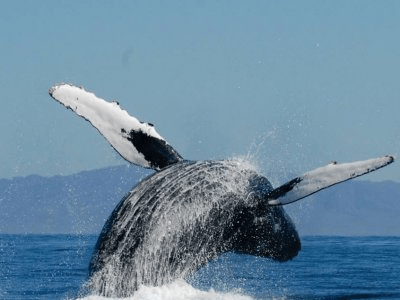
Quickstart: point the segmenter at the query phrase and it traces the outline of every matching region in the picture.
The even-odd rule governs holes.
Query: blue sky
[[[47,93],[49,86],[62,82],[81,85],[105,99],[116,100],[132,115],[143,121],[154,123],[157,131],[187,159],[221,159],[229,157],[251,155],[262,171],[274,181],[318,167],[334,160],[341,162],[366,159],[391,153],[400,154],[400,1],[363,1],[35,1],[2,1],[0,5],[0,88],[2,94],[0,116],[0,179],[37,173],[46,176],[65,174],[124,163],[96,130],[51,99]],[[396,164],[363,178],[373,180],[400,180],[400,163]]]

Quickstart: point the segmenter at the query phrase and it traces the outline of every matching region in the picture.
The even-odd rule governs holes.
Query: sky
[[[362,160],[387,154],[400,155],[400,1],[121,1],[4,1],[0,2],[0,86],[1,96],[0,123],[0,179],[37,174],[44,176],[62,175],[126,163],[90,125],[51,99],[47,91],[52,85],[63,82],[82,86],[104,99],[119,101],[121,107],[142,121],[153,123],[160,134],[186,159],[222,159],[236,157],[246,157],[252,160],[273,183],[324,165],[333,160],[340,162]],[[387,180],[400,181],[400,162],[362,178],[376,181]]]

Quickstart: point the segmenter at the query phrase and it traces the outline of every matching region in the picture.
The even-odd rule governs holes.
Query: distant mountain
[[[43,177],[35,175],[24,177],[17,177],[10,180],[6,179],[0,179],[0,233],[98,233],[116,205],[127,192],[142,178],[152,172],[148,170],[132,166],[118,166],[91,171],[87,171],[68,176]]]
[[[121,198],[142,178],[148,175],[151,171],[133,166],[119,166],[91,171],[87,171],[68,176],[43,177],[35,175],[10,179],[0,179],[0,233],[43,233],[47,234],[60,233],[95,233],[99,233],[107,218]],[[296,203],[285,206],[288,212],[295,222],[301,235],[400,235],[400,183],[390,181],[380,182],[358,181],[353,180],[335,186]]]

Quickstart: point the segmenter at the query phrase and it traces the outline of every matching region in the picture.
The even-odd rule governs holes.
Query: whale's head
[[[296,257],[301,248],[301,243],[299,235],[293,222],[282,206],[270,206],[265,202],[264,195],[274,189],[269,181],[263,176],[255,175],[250,181],[249,187],[250,193],[250,199],[246,202],[250,205],[243,207],[238,207],[236,214],[237,233],[233,243],[234,250],[243,253],[270,258],[281,262],[289,260]]]
[[[239,252],[264,257],[283,262],[296,257],[301,248],[300,238],[292,221],[282,207],[270,207],[266,213],[262,216],[247,214],[247,217],[241,220],[242,224],[241,230],[235,242],[234,249]]]

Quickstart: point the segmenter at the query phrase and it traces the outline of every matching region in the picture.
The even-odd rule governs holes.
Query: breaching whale
[[[88,285],[93,293],[110,297],[125,297],[133,294],[140,285],[162,285],[179,278],[186,278],[210,260],[227,251],[232,251],[266,257],[279,261],[286,261],[295,257],[301,249],[300,238],[293,223],[284,210],[283,205],[291,203],[333,185],[362,175],[386,166],[394,161],[394,156],[387,156],[356,162],[339,164],[335,162],[299,176],[277,188],[273,188],[269,181],[243,160],[199,161],[186,160],[158,134],[152,124],[142,122],[131,116],[115,102],[108,102],[81,88],[66,84],[61,84],[50,88],[49,93],[53,98],[91,123],[123,158],[136,165],[157,170],[139,183],[118,204],[106,222],[99,237],[90,263]]]

